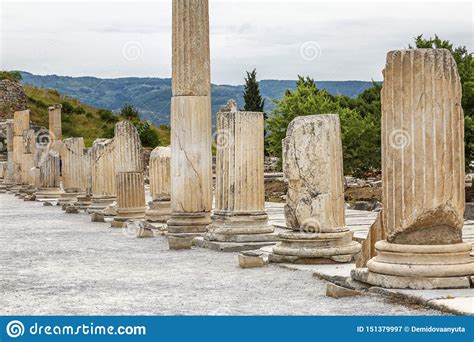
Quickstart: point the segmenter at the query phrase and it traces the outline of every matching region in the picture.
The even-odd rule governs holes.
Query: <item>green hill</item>
[[[109,111],[93,107],[85,104],[74,98],[62,95],[56,90],[41,88],[27,85],[23,87],[28,97],[28,107],[31,112],[31,120],[36,125],[48,127],[48,107],[58,103],[63,105],[62,115],[63,137],[84,137],[86,146],[90,147],[95,139],[100,138],[113,138],[115,122],[120,120]],[[151,126],[151,129],[158,133],[161,145],[165,146],[169,145],[169,129],[166,127],[159,127]]]
[[[142,118],[150,121],[158,126],[162,124],[169,125],[170,119],[171,79],[151,78],[133,78],[103,79],[92,77],[69,77],[53,75],[41,76],[22,71],[23,84],[56,90],[63,94],[79,99],[83,103],[99,108],[104,108],[116,112],[126,103],[131,104],[138,109]],[[324,89],[334,95],[345,95],[353,98],[372,86],[372,82],[356,81],[317,81],[318,89]],[[296,86],[296,81],[288,80],[261,80],[260,85],[262,95],[266,100],[266,112],[271,111],[274,107],[273,100],[282,98],[286,90],[293,90]],[[212,105],[213,113],[217,112],[221,105],[225,105],[229,99],[235,99],[240,107],[244,107],[243,94],[243,85],[212,85]]]

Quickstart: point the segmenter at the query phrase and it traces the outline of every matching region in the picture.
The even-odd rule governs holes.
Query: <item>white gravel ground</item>
[[[200,249],[176,252],[168,250],[165,237],[141,240],[127,235],[126,231],[113,229],[102,223],[91,223],[87,214],[67,215],[57,207],[44,207],[39,202],[24,202],[9,194],[0,194],[0,315],[439,315],[438,311],[422,310],[386,302],[383,298],[371,295],[337,300],[325,296],[326,283],[312,277],[308,271],[293,271],[272,265],[263,269],[243,270],[238,267],[237,255],[221,253]]]

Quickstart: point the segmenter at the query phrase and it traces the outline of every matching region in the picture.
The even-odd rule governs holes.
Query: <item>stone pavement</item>
[[[66,214],[57,207],[44,207],[40,202],[23,202],[9,194],[0,194],[0,315],[7,315],[361,315],[440,315],[439,311],[423,309],[417,306],[405,306],[376,294],[340,299],[327,298],[325,294],[327,282],[313,277],[312,270],[292,270],[273,265],[259,269],[242,270],[238,266],[237,255],[233,253],[221,253],[203,249],[195,249],[187,251],[170,251],[165,238],[161,236],[151,239],[137,239],[131,231],[110,228],[107,224],[90,222],[90,217],[83,213],[74,215]]]
[[[399,299],[416,303],[454,314],[469,315],[474,315],[474,289],[440,290],[389,290],[376,287],[372,287],[368,291]],[[292,265],[288,264],[284,266],[290,269],[301,270],[312,272],[315,277],[347,286],[351,286],[351,284],[347,284],[347,278],[350,278],[350,271],[355,268],[354,264],[336,265]],[[366,238],[369,229],[371,225],[376,219],[377,213],[351,210],[346,210],[346,223],[350,229],[354,232],[354,237],[358,240],[362,240]],[[285,221],[283,211],[284,204],[276,203],[267,203],[267,209],[270,215],[270,220],[273,224],[281,227],[285,227]],[[474,244],[474,220],[466,220],[463,234],[466,241]]]

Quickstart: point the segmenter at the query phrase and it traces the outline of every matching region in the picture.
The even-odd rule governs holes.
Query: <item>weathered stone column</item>
[[[24,148],[23,135],[24,131],[28,131],[30,127],[30,113],[29,109],[24,111],[19,111],[14,113],[13,130],[13,152],[14,174],[15,182],[18,186],[24,183],[22,178],[23,174],[22,167]],[[14,191],[19,191],[19,188]]]
[[[278,239],[273,227],[268,222],[268,216],[265,210],[264,170],[264,124],[263,113],[253,112],[238,112],[235,104],[233,111],[217,113],[217,148],[216,171],[216,195],[213,222],[209,227],[204,239],[204,246],[212,249],[223,250],[231,243],[233,251],[253,250],[265,246],[275,244]]]
[[[36,199],[59,199],[62,192],[60,188],[60,158],[59,154],[55,151],[48,151],[39,166],[39,189],[36,195]]]
[[[4,181],[6,188],[6,190],[10,190],[13,185],[15,181],[15,168],[13,152],[14,125],[14,120],[6,120],[6,133],[7,155],[7,164],[5,174]]]
[[[208,0],[195,0],[189,1],[173,0],[173,96],[171,106],[171,139],[172,151],[171,172],[172,176],[171,187],[172,215],[168,222],[169,244],[171,249],[190,248],[194,237],[204,234],[207,226],[211,223],[210,214],[212,207],[211,108],[210,85],[209,11]]]
[[[146,211],[146,218],[148,222],[166,223],[169,219],[171,214],[171,198],[170,194],[171,190],[171,148],[167,147],[158,147],[153,150],[150,157],[149,168],[150,189],[153,202],[148,203],[150,208]]]
[[[116,176],[117,198],[117,215],[112,223],[112,227],[123,228],[125,221],[145,219],[145,197],[143,164],[140,137],[137,130],[131,122],[127,121],[123,121],[116,124],[115,129],[115,142]]]
[[[104,209],[116,201],[116,183],[115,160],[115,144],[113,139],[99,139],[94,142],[90,151],[92,202],[88,211],[91,213],[95,211],[99,211]]]
[[[61,116],[62,104],[57,104],[49,108],[49,123],[50,145],[50,149],[59,153],[59,155],[62,151],[62,120]]]
[[[61,195],[60,204],[64,204],[70,202],[76,202],[78,196],[84,196],[86,192],[88,171],[87,155],[85,153],[84,139],[82,138],[69,138],[64,140],[62,144],[62,151],[61,155],[62,159],[62,177],[64,193]]]
[[[409,288],[418,289],[471,287],[469,277],[474,275],[474,260],[470,255],[473,245],[463,242],[462,233],[465,202],[464,185],[464,117],[461,105],[461,84],[455,61],[447,49],[413,49],[389,52],[384,73],[385,80],[382,92],[382,138],[383,204],[382,224],[387,239],[376,244],[377,256],[367,263],[368,271],[360,268],[352,273],[354,278],[375,285],[390,288]]]
[[[22,184],[30,188],[34,187],[35,182],[31,175],[31,171],[35,166],[36,144],[36,140],[35,131],[31,129],[32,130],[25,130],[23,133],[23,153],[21,166],[22,172]]]
[[[285,208],[285,215],[288,228],[294,231],[279,234],[283,241],[273,248],[273,252],[270,256],[270,260],[274,262],[317,263],[350,262],[359,251],[361,247],[359,243],[353,241],[353,234],[345,225],[345,214],[342,145],[340,122],[338,115],[316,115],[299,117],[292,121],[288,128],[286,137],[283,141],[283,165],[285,176],[288,182],[287,202]]]

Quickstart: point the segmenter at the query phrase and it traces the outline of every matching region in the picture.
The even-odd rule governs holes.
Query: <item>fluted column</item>
[[[46,198],[55,199],[59,199],[62,192],[60,188],[60,155],[55,151],[47,151],[39,167],[39,189],[36,195],[36,199],[48,199]]]
[[[230,111],[217,113],[217,148],[216,171],[216,190],[215,209],[212,218],[213,222],[209,227],[205,237],[205,241],[240,243],[244,243],[247,248],[257,249],[258,247],[247,243],[261,243],[262,246],[274,243],[278,238],[274,233],[274,228],[268,222],[268,216],[265,210],[264,179],[264,124],[263,113],[255,112],[246,112]]]
[[[211,223],[210,212],[212,208],[211,135],[210,61],[209,36],[209,15],[208,0],[193,0],[187,1],[173,0],[173,55],[172,59],[173,69],[173,96],[171,106],[171,139],[172,151],[171,172],[172,176],[171,185],[171,202],[172,211],[171,218],[168,222],[169,242],[171,249],[191,248],[192,238],[205,233],[207,225]]]
[[[49,108],[49,126],[50,140],[51,144],[50,145],[50,149],[60,153],[62,152],[62,120],[61,116],[62,106],[61,104],[57,104]]]
[[[117,194],[116,185],[116,174],[115,169],[116,165],[115,158],[115,146],[114,139],[97,139],[94,143],[90,151],[91,177],[92,202],[90,207],[90,211],[95,210],[101,210],[112,204],[116,199]]]
[[[473,246],[462,241],[463,218],[465,205],[464,180],[464,115],[461,106],[461,84],[456,64],[450,52],[444,49],[414,49],[389,52],[384,73],[385,80],[382,92],[382,156],[383,178],[383,211],[382,218],[386,239],[375,244],[377,255],[367,263],[369,272],[360,271],[354,272],[356,277],[372,284],[394,288],[433,288],[470,287],[469,276],[474,275],[474,262],[469,256]]]
[[[124,224],[127,220],[144,219],[145,215],[145,202],[144,183],[143,164],[140,138],[137,130],[131,122],[127,121],[123,121],[116,124],[115,129],[115,148],[116,170],[117,204],[117,214],[111,226],[121,228]]]
[[[330,114],[299,117],[292,121],[288,128],[286,137],[283,141],[283,164],[285,177],[288,181],[288,189],[285,213],[288,228],[294,231],[279,234],[283,242],[274,247],[270,260],[274,262],[318,263],[349,262],[360,251],[361,245],[353,241],[353,234],[345,225],[345,214],[342,145],[341,130],[339,116]]]
[[[80,138],[69,138],[64,140],[62,144],[62,151],[61,155],[62,163],[62,174],[63,188],[65,192],[61,197],[60,203],[64,203],[77,201],[77,195],[84,195],[87,185],[87,166],[84,141],[82,137]]]
[[[171,214],[171,198],[170,194],[171,190],[171,147],[158,147],[153,150],[150,157],[149,168],[150,191],[151,191],[152,200],[149,204],[150,208],[146,212],[147,221],[152,222],[166,223],[169,219]]]
[[[15,184],[23,184],[23,173],[22,166],[24,150],[24,146],[23,135],[24,131],[28,131],[30,127],[30,112],[28,109],[23,111],[19,111],[14,113],[13,129],[13,154],[14,172]]]
[[[22,172],[22,184],[33,187],[35,182],[31,172],[35,165],[36,146],[35,135],[35,131],[31,129],[23,131],[23,153],[21,166]]]
[[[14,120],[6,120],[6,133],[7,155],[7,164],[5,174],[4,182],[6,187],[8,191],[15,182],[15,168],[13,152],[14,125]]]

